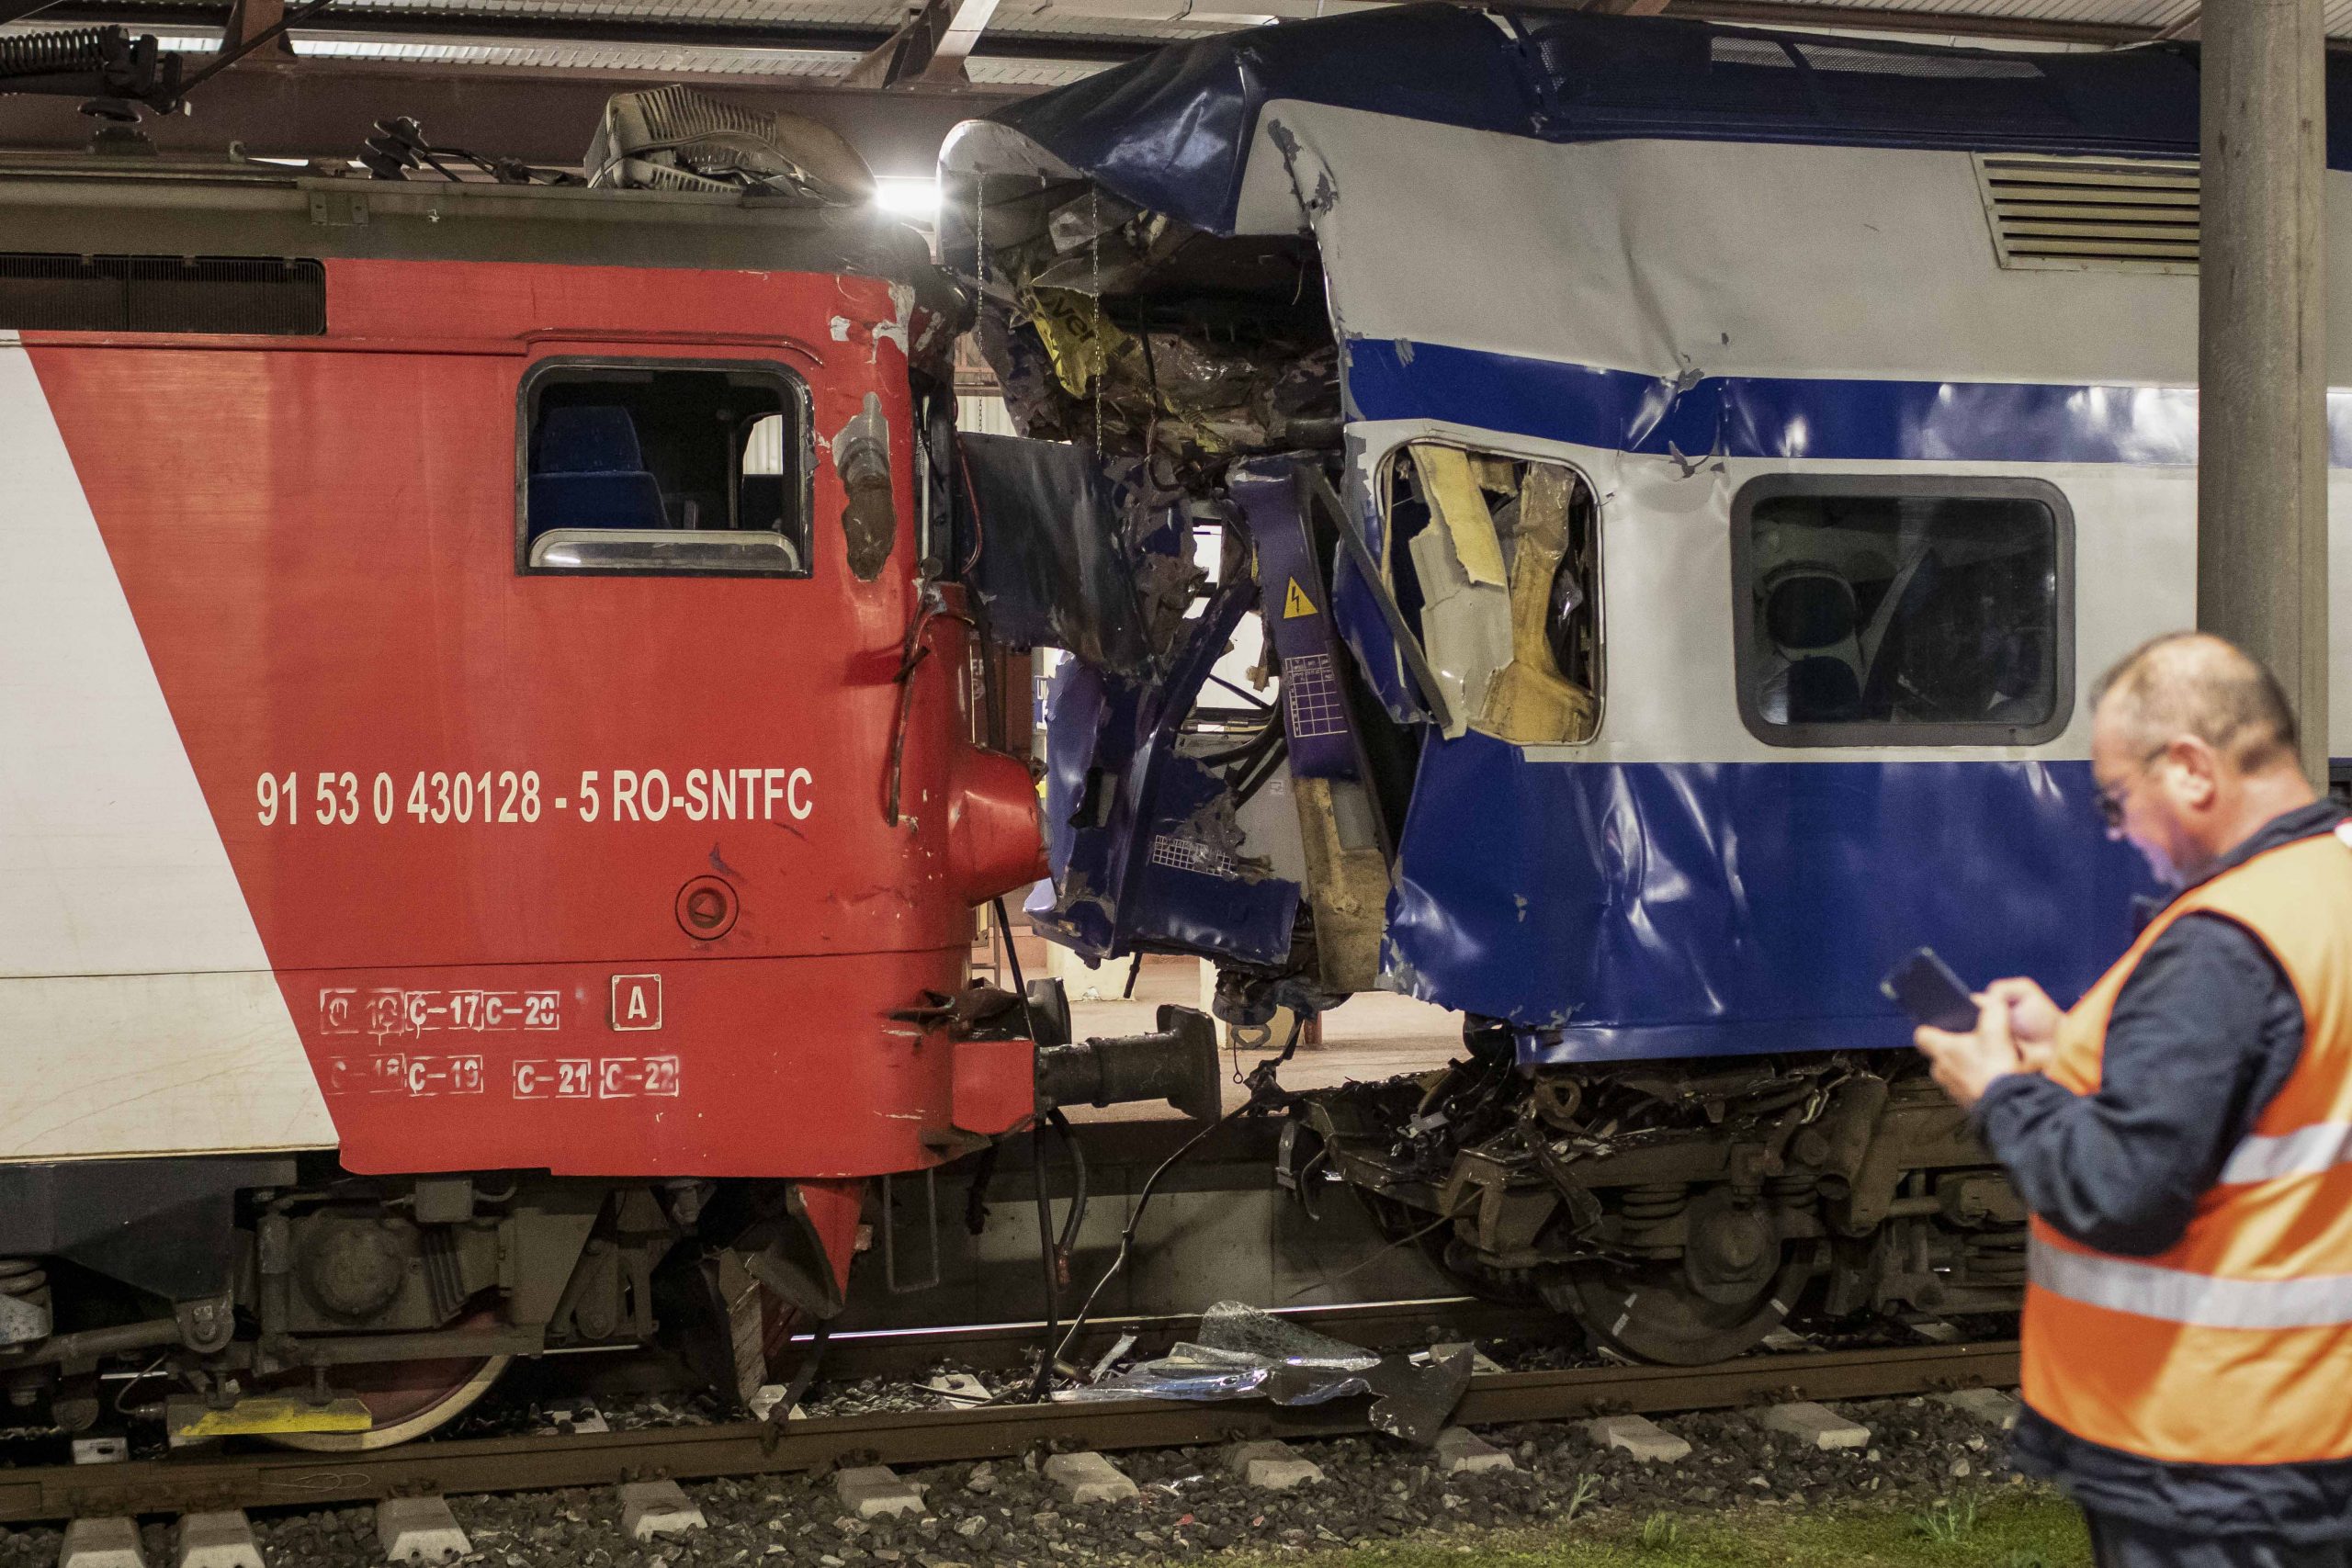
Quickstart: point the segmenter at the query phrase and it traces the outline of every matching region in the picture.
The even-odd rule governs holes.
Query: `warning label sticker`
[[[1295,578],[1290,578],[1287,583],[1283,612],[1283,619],[1298,618],[1315,615],[1318,612]]]

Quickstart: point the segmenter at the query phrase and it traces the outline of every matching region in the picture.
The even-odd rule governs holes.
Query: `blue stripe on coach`
[[[1630,764],[1530,761],[1516,746],[1475,733],[1426,745],[1403,837],[1385,959],[1394,985],[1433,1002],[1532,1026],[1565,1025],[1564,1060],[1905,1044],[1909,1031],[1876,986],[1904,953],[1931,945],[1970,983],[2027,973],[2070,1003],[2127,945],[2132,896],[2155,890],[2135,852],[2106,839],[2092,802],[2088,762],[1910,761]]]
[[[1679,389],[1675,381],[1635,373],[1426,343],[1351,338],[1346,374],[1353,417],[1363,420],[1429,419],[1641,455],[1739,457],[2189,465],[2196,461],[2197,395],[2195,388],[1708,376]],[[2352,391],[2335,389],[2328,397],[2331,466],[2352,467]]]

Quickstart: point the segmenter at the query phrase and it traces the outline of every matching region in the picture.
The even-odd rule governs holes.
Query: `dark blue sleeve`
[[[2064,1235],[2106,1252],[2146,1257],[2174,1245],[2228,1155],[2293,1070],[2304,1036],[2300,1001],[2270,953],[2252,933],[2222,917],[2184,916],[2153,943],[2123,987],[2109,1021],[2098,1092],[2081,1097],[2034,1074],[1996,1079],[1978,1107],[1978,1126],[1991,1153],[2007,1167],[2028,1207]]]

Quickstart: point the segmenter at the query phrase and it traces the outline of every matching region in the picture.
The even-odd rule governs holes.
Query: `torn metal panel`
[[[1586,610],[1589,592],[1572,577],[1555,595],[1561,565],[1570,553],[1570,510],[1576,481],[1558,465],[1531,463],[1519,492],[1510,581],[1511,643],[1510,662],[1496,674],[1476,726],[1482,730],[1521,744],[1579,742],[1592,738],[1600,710],[1594,689],[1565,678],[1546,631],[1556,601],[1573,614]]]
[[[1408,451],[1431,523],[1406,542],[1421,600],[1420,627],[1429,660],[1445,694],[1449,716],[1442,730],[1449,739],[1457,737],[1486,705],[1488,688],[1497,671],[1510,660],[1510,600],[1501,547],[1482,487],[1467,456],[1457,448],[1418,443]]]
[[[1509,463],[1429,443],[1417,443],[1410,447],[1410,456],[1431,514],[1442,526],[1463,577],[1473,586],[1498,587],[1506,585],[1508,574],[1495,523],[1483,491],[1490,485],[1506,490],[1512,484]]]
[[[1185,756],[1159,758],[1151,781],[1152,818],[1132,845],[1138,861],[1121,913],[1126,942],[1122,950],[1142,947],[1193,953],[1261,965],[1279,965],[1290,953],[1301,890],[1296,884],[1274,877],[1265,863],[1244,852],[1230,793],[1221,777]]]
[[[1316,926],[1317,976],[1327,990],[1341,994],[1377,988],[1391,879],[1388,859],[1374,831],[1374,814],[1365,786],[1353,779],[1299,778],[1294,786]]]
[[[1421,688],[1406,668],[1401,644],[1410,636],[1392,625],[1390,596],[1376,570],[1365,563],[1376,558],[1383,530],[1377,517],[1368,520],[1365,561],[1344,550],[1335,563],[1331,596],[1334,626],[1388,717],[1401,725],[1427,721],[1435,716],[1423,700]]]
[[[1197,618],[1166,680],[1147,703],[1153,731],[1130,771],[1136,780],[1136,827],[1128,846],[1132,896],[1122,900],[1122,920],[1135,941],[1265,965],[1280,964],[1289,955],[1301,889],[1238,854],[1239,835],[1226,779],[1177,750],[1183,723],[1254,595],[1254,584],[1238,578],[1221,586]]]
[[[1047,220],[1047,235],[1057,254],[1066,254],[1094,243],[1138,217],[1139,209],[1115,198],[1092,194],[1057,208]]]
[[[1053,892],[1041,888],[1028,907],[1041,931],[1094,960],[1139,950],[1200,953],[1253,965],[1280,965],[1291,953],[1301,889],[1247,849],[1227,779],[1181,750],[1184,723],[1255,590],[1243,579],[1220,590],[1202,615],[1190,621],[1165,677],[1145,682],[1071,662],[1057,678],[1048,717],[1047,818]]]
[[[1095,248],[1019,277],[1012,329],[995,340],[1008,358],[1018,358],[1032,337],[1051,374],[1045,378],[1016,375],[1007,380],[1043,395],[1023,411],[1028,434],[1060,434],[1091,442],[1099,424],[1106,447],[1151,450],[1186,464],[1336,443],[1340,425],[1336,353],[1324,333],[1251,333],[1258,342],[1190,324],[1180,330],[1131,330],[1125,307],[1104,304],[1112,293],[1165,287],[1146,260],[1125,246],[1098,241]]]
[[[1450,715],[1440,728],[1450,739],[1473,728],[1525,744],[1580,742],[1591,739],[1599,717],[1598,542],[1595,505],[1588,487],[1564,466],[1417,441],[1389,462],[1385,491],[1403,557],[1390,560],[1396,594],[1418,606],[1420,629]]]
[[[1133,750],[1138,694],[1134,686],[1074,660],[1063,663],[1049,691],[1046,732],[1046,824],[1050,882],[1039,884],[1024,905],[1034,925],[1043,933],[1093,959],[1108,954],[1116,942],[1116,899],[1120,845],[1111,829]]]
[[[1282,674],[1282,711],[1315,923],[1317,976],[1326,989],[1342,994],[1376,986],[1379,953],[1390,883],[1387,846],[1375,803],[1366,784],[1368,769],[1326,590],[1325,550],[1317,548],[1305,468],[1296,459],[1266,459],[1236,467],[1229,484],[1256,545],[1260,602]]]
[[[979,339],[1022,434],[1151,457],[1162,479],[1211,481],[1234,456],[1335,446],[1342,425],[1337,360],[1313,247],[1291,237],[1224,240],[1076,180],[1022,182],[1019,193],[990,201],[982,219],[951,212],[942,251],[977,287],[983,303]],[[958,141],[950,155],[982,156],[983,147]],[[988,182],[993,194],[1008,185],[1001,176]]]
[[[1262,1396],[1280,1405],[1306,1406],[1368,1393],[1374,1400],[1368,1419],[1374,1428],[1425,1448],[1433,1444],[1470,1383],[1475,1357],[1467,1348],[1445,1358],[1380,1354],[1322,1335],[1238,1302],[1216,1303],[1204,1313],[1194,1340],[1179,1342],[1165,1355],[1072,1391],[1066,1397],[1080,1402],[1145,1398],[1204,1402]]]
[[[1023,438],[967,434],[959,436],[963,470],[975,523],[963,578],[985,605],[992,637],[1012,647],[1060,647],[1098,670],[1134,674],[1143,669],[1150,654],[1133,563],[1125,549],[1117,499],[1096,455],[1080,446]]]
[[[1482,709],[1492,676],[1510,657],[1509,595],[1501,586],[1477,583],[1469,577],[1445,532],[1432,527],[1414,536],[1408,547],[1422,594],[1421,625],[1424,644],[1451,715],[1442,732],[1450,739],[1462,735],[1470,715]]]
[[[1448,722],[1446,705],[1418,639],[1378,565],[1387,531],[1375,502],[1364,499],[1360,513],[1317,476],[1308,486],[1311,503],[1329,525],[1337,545],[1332,571],[1332,623],[1389,717],[1400,726],[1425,721]],[[1362,457],[1351,441],[1349,451],[1351,466]]]

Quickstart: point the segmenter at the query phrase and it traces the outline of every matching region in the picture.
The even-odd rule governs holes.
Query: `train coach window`
[[[523,384],[518,422],[517,553],[519,569],[534,572],[781,576],[808,575],[810,515],[808,396],[805,382],[782,367],[738,362],[549,360],[533,368]]]
[[[1523,745],[1590,741],[1600,726],[1602,689],[1599,511],[1589,487],[1566,465],[1417,441],[1392,452],[1384,468],[1386,572],[1401,610],[1417,622],[1429,663],[1448,706],[1448,737],[1471,728]]]
[[[1743,722],[1762,741],[1780,746],[2034,744],[2063,731],[2072,712],[2072,517],[2061,492],[2039,479],[1781,475],[1752,480],[1734,500],[1732,532],[1739,700]]]

